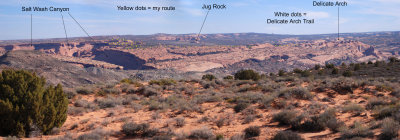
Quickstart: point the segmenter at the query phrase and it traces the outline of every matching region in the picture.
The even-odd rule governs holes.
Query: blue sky
[[[244,33],[249,32],[283,34],[312,34],[337,33],[337,7],[312,7],[313,0],[2,0],[0,3],[0,40],[26,39],[30,39],[30,14],[33,14],[33,39],[54,38],[65,38],[60,12],[21,12],[21,6],[29,6],[66,7],[70,8],[70,12],[80,23],[91,36],[104,35],[143,35],[159,33],[178,34],[197,33],[207,12],[207,11],[200,8],[205,4],[227,4],[227,10],[211,10],[202,33]],[[400,31],[400,0],[348,0],[348,7],[341,7],[341,32],[361,32],[384,31]],[[304,12],[308,13],[307,18],[314,18],[316,23],[309,25],[273,25],[265,23],[269,17],[274,19],[274,12]],[[176,6],[176,11],[170,11],[158,12],[152,11],[118,11],[116,6],[138,6],[136,5],[151,6]],[[66,12],[63,12],[67,31],[69,37],[82,37],[86,36],[85,34]]]

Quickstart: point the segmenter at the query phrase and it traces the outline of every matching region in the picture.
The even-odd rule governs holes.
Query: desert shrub
[[[340,78],[338,79],[334,79],[330,81],[328,81],[326,82],[330,82],[328,86],[332,89],[340,94],[344,94],[353,93],[353,87],[357,87],[358,85],[357,86],[353,79],[345,78]]]
[[[234,77],[230,75],[226,76],[222,79],[228,80],[230,80],[234,79]]]
[[[197,121],[198,123],[209,122],[210,120],[210,118],[206,116],[204,116]]]
[[[260,135],[261,131],[259,126],[251,126],[249,127],[244,130],[245,136],[245,138],[249,138],[256,137]]]
[[[202,80],[206,80],[211,81],[217,79],[214,75],[210,74],[207,74],[202,76]]]
[[[380,61],[376,61],[374,64],[374,67],[378,67],[382,64],[381,63]]]
[[[71,99],[75,97],[77,93],[75,92],[77,91],[69,90],[65,90],[64,92],[69,100],[70,99]]]
[[[336,117],[336,110],[333,108],[328,108],[328,109],[319,115],[319,119],[321,123],[322,122],[324,123],[332,119],[335,119]]]
[[[279,96],[282,97],[282,96],[286,97],[290,97],[292,96],[298,99],[302,99],[307,100],[311,99],[313,97],[312,95],[307,89],[299,87],[299,88],[284,89],[279,92]]]
[[[68,100],[66,96],[63,92],[62,86],[58,85],[54,87],[51,85],[46,87],[46,81],[44,78],[23,70],[3,70],[0,76],[0,135],[12,135],[22,137],[29,136],[31,132],[31,128],[34,127],[41,131],[42,133],[47,134],[55,127],[61,127],[66,120],[67,116]]]
[[[294,69],[293,70],[294,73],[298,73],[299,74],[303,72],[301,69],[296,68]]]
[[[80,100],[76,100],[74,104],[75,107],[84,107],[88,105],[86,104],[90,103],[86,100],[78,99]]]
[[[392,87],[385,84],[379,84],[381,85],[376,85],[376,90],[381,92],[388,91],[393,91],[393,88]]]
[[[278,75],[281,76],[285,76],[286,75],[286,71],[281,69],[281,70],[278,71]]]
[[[236,113],[240,112],[245,109],[250,105],[247,103],[239,102],[241,103],[239,103],[234,106],[234,110]]]
[[[339,132],[341,128],[345,126],[344,122],[340,121],[335,118],[331,119],[330,119],[326,122],[326,126],[333,132]]]
[[[297,112],[290,110],[284,110],[280,112],[273,115],[273,121],[278,122],[280,123],[278,124],[285,125],[290,125],[295,119],[297,115]]]
[[[3,140],[20,140],[18,137],[14,136],[6,136],[8,137],[4,137]]]
[[[69,116],[70,115],[76,115],[84,113],[86,110],[82,107],[69,107],[67,112]]]
[[[124,79],[123,79],[119,82],[121,83],[125,83],[130,84],[134,82],[130,79],[126,78]]]
[[[183,127],[185,124],[185,118],[179,117],[180,118],[175,118],[175,123],[176,121],[175,125],[178,127]]]
[[[123,97],[122,102],[123,105],[127,105],[132,104],[132,102],[136,100],[140,100],[140,97],[135,94],[131,95],[127,95]]]
[[[214,82],[216,81],[204,81],[200,82],[200,83],[204,89],[209,89],[216,88],[218,85]]]
[[[294,124],[292,120],[292,129],[296,130],[300,130],[308,132],[316,132],[324,130],[328,126],[328,122],[332,120],[336,120],[336,110],[334,109],[327,109],[326,111],[317,116],[311,116],[310,118],[306,118],[304,122],[300,126],[299,124],[301,121],[301,119],[297,119]]]
[[[247,115],[244,120],[243,123],[246,124],[253,122],[256,118],[256,116],[254,115]]]
[[[214,139],[219,140],[224,140],[224,135],[220,134],[216,135],[216,138]]]
[[[230,140],[245,140],[245,138],[243,134],[236,134],[232,136],[231,136]]]
[[[315,116],[312,116],[312,117],[304,121],[304,123],[300,124],[298,128],[296,127],[294,127],[295,130],[299,130],[307,132],[316,132],[321,131],[325,129],[325,124],[322,122],[320,122],[319,117]],[[293,129],[293,126],[292,127]]]
[[[122,92],[120,90],[113,87],[114,88],[104,88],[100,89],[102,90],[104,94],[119,94]]]
[[[58,135],[61,131],[61,129],[56,127],[55,127],[48,133],[51,135]]]
[[[227,118],[226,117],[222,117],[218,119],[215,121],[215,123],[217,126],[217,127],[221,128],[220,127],[224,126],[227,120]]]
[[[398,98],[400,97],[400,89],[398,88],[396,88],[392,90],[390,94],[391,95]]]
[[[398,113],[398,110],[400,110],[400,105],[399,104],[395,105],[390,105],[377,107],[372,111],[375,113],[371,115],[377,119],[384,119],[384,118],[393,116]]]
[[[155,136],[160,132],[159,129],[155,128],[153,128],[146,130],[142,135],[142,137],[154,137]]]
[[[367,104],[366,107],[368,109],[372,109],[377,106],[386,105],[388,104],[384,99],[380,98],[372,98],[370,99],[369,99]]]
[[[399,62],[399,60],[395,57],[389,57],[388,59],[390,63]]]
[[[369,128],[362,125],[358,122],[356,122],[355,121],[354,126],[350,127],[351,128],[341,130],[341,138],[345,139],[349,139],[357,137],[365,138],[366,137],[372,137],[374,135],[373,133]]]
[[[169,106],[168,104],[160,102],[154,100],[150,100],[148,104],[149,104],[149,109],[150,111],[157,110],[162,110],[168,108]]]
[[[330,69],[336,68],[335,67],[335,65],[330,63],[326,63],[325,66],[325,68]]]
[[[361,67],[360,64],[355,64],[354,69],[352,70],[356,71],[360,70]]]
[[[274,140],[305,140],[297,133],[289,130],[287,131],[280,131],[271,139]]]
[[[121,129],[122,133],[123,133],[128,136],[142,136],[146,134],[146,133],[149,129],[150,125],[146,123],[138,124],[131,122],[129,122],[122,125],[122,131]]]
[[[342,109],[343,112],[349,112],[358,113],[358,114],[364,111],[364,108],[362,106],[352,103],[349,104],[344,106]]]
[[[353,75],[352,71],[348,70],[347,70],[345,71],[344,71],[342,75],[345,77],[349,77],[353,76]]]
[[[156,89],[151,87],[142,87],[138,89],[137,92],[146,97],[159,95],[162,93],[160,92]]]
[[[137,87],[140,87],[144,85],[139,82],[131,79],[126,78],[124,79],[123,79],[119,82],[122,84],[126,84],[133,85]]]
[[[333,75],[335,75],[339,73],[339,69],[337,68],[333,68],[332,72],[330,73]]]
[[[314,66],[314,70],[319,70],[321,67],[321,65],[317,64]]]
[[[300,73],[302,77],[308,77],[312,75],[312,74],[309,70],[305,70]]]
[[[172,79],[162,79],[158,80],[152,80],[148,83],[151,85],[158,85],[162,86],[175,85],[176,83],[176,81]]]
[[[151,139],[153,140],[172,140],[172,136],[166,135],[162,135],[160,136],[156,136]]]
[[[192,100],[194,102],[197,104],[208,103],[214,102],[218,102],[222,100],[222,98],[218,96],[214,95],[208,95],[202,94],[200,95],[195,95]]]
[[[210,139],[215,137],[212,131],[213,130],[211,130],[208,128],[200,128],[202,129],[198,129],[191,131],[189,136],[187,137],[190,139]]]
[[[344,122],[342,122],[336,119],[336,110],[331,108],[329,109],[328,109],[324,112],[319,115],[318,118],[318,125],[325,127],[328,127],[331,131],[336,132],[338,132],[340,128],[344,126]]]
[[[259,104],[261,105],[261,107],[266,109],[266,108],[270,107],[272,102],[273,102],[275,98],[276,97],[272,95],[270,96],[266,96],[263,98],[261,100]]]
[[[262,87],[260,86],[256,86],[246,85],[242,87],[237,91],[239,92],[243,92],[254,91],[258,91],[262,89]]]
[[[385,118],[382,123],[381,135],[380,133],[379,138],[379,139],[384,140],[392,139],[397,137],[398,136],[398,132],[400,128],[400,127],[399,123],[391,118]]]
[[[252,80],[257,81],[261,78],[259,74],[260,73],[258,73],[253,70],[241,70],[234,74],[235,79],[240,80]]]
[[[110,133],[102,129],[96,129],[92,131],[92,132],[80,135],[77,139],[78,140],[103,140],[107,139],[107,138],[109,134]]]
[[[79,94],[87,95],[93,93],[93,89],[91,88],[85,87],[81,87],[77,89],[76,88],[76,92]]]
[[[112,108],[122,104],[122,102],[120,98],[117,98],[110,96],[107,97],[102,99],[96,99],[95,101],[101,109],[102,108]]]

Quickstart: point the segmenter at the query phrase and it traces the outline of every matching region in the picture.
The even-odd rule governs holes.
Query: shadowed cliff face
[[[115,50],[104,50],[98,51],[100,50],[94,50],[92,54],[96,57],[92,58],[95,60],[102,61],[118,65],[122,66],[127,70],[140,70],[155,69],[154,67],[143,65],[147,62],[146,61],[132,54],[126,52]]]

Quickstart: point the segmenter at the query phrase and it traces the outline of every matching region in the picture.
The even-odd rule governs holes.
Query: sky
[[[67,12],[25,12],[21,11],[22,7],[51,7],[70,8],[69,12],[82,26],[91,36],[110,35],[145,35],[161,33],[174,34],[179,34],[198,33],[208,10],[202,9],[203,4],[224,4],[228,7],[223,10],[210,10],[202,32],[203,34],[223,33],[250,33],[248,32],[275,34],[293,34],[297,35],[308,34],[318,34],[337,33],[337,7],[313,7],[313,0],[2,0],[0,3],[0,40],[30,39],[31,33],[31,13],[33,18],[32,28],[33,39],[60,38],[65,38],[65,34],[61,16],[63,14],[66,30],[69,37],[85,37],[86,35],[70,16]],[[348,33],[359,32],[392,31],[400,31],[400,0],[347,0],[348,6],[344,7],[340,7],[340,32]],[[315,19],[315,24],[290,24],[286,25],[278,24],[267,24],[267,19],[290,19],[292,18],[278,18],[274,16],[274,12],[285,12],[290,13],[294,12],[307,13],[306,19]],[[117,6],[173,6],[177,9],[174,11],[119,11]],[[303,19],[303,17],[293,19]]]

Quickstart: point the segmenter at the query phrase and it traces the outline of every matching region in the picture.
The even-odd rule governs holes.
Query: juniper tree
[[[63,92],[62,87],[60,84],[56,86],[46,86],[46,80],[42,77],[40,77],[33,73],[23,70],[3,70],[0,75],[0,135],[4,136],[11,135],[22,137],[30,136],[29,135],[33,128],[39,129],[41,133],[48,134],[52,128],[61,126],[66,121],[67,115],[68,100],[66,96]]]

